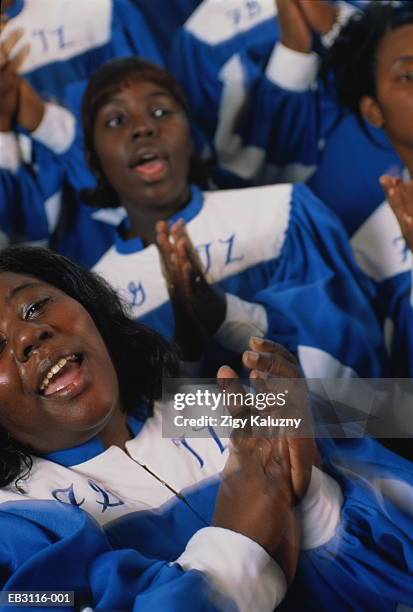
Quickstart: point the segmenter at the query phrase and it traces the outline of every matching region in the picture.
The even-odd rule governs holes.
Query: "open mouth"
[[[73,354],[68,356],[60,357],[50,368],[46,373],[37,392],[46,397],[60,393],[66,393],[78,383],[81,376],[81,367],[83,360],[83,356],[80,354]]]
[[[132,166],[133,170],[143,178],[150,180],[156,180],[162,177],[166,171],[167,163],[165,159],[154,153],[149,153],[149,152],[142,155],[137,162]]]

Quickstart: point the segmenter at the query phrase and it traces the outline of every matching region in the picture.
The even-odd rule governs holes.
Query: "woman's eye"
[[[45,299],[29,304],[23,308],[23,316],[24,320],[30,320],[36,318],[43,310],[50,298],[43,298]]]
[[[400,80],[404,82],[412,82],[413,80],[413,70],[412,70],[401,75]]]
[[[169,111],[164,108],[160,107],[155,107],[157,108],[152,109],[151,114],[156,118],[162,118],[167,115],[170,114],[170,111]]]
[[[116,115],[107,120],[106,125],[106,126],[110,128],[114,128],[119,127],[123,123],[125,119],[123,115]]]

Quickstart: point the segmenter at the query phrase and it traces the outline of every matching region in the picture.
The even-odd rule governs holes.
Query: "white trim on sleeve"
[[[338,2],[338,13],[335,21],[333,25],[329,31],[325,34],[321,36],[321,40],[324,47],[329,48],[332,46],[339,35],[341,30],[355,13],[359,12],[358,8],[343,1]]]
[[[261,546],[244,535],[220,527],[206,527],[195,533],[188,543],[185,550],[176,561],[184,570],[198,570],[206,574],[217,594],[234,601],[239,612],[248,612],[255,610],[272,612],[281,602],[285,596],[287,590],[286,579],[281,569]]]
[[[70,147],[74,140],[76,127],[76,120],[73,114],[65,108],[56,104],[50,103],[46,103],[43,117],[38,127],[30,134],[33,138],[50,149],[57,154],[62,154]]]
[[[291,49],[278,42],[275,46],[268,62],[266,70],[266,75],[269,80],[280,87],[287,90],[298,92],[303,92],[309,89],[316,79],[319,67],[320,57],[315,53],[303,53]]]
[[[0,169],[6,170],[14,174],[16,174],[21,163],[21,154],[18,140],[14,132],[10,131],[11,132],[0,132]]]
[[[301,548],[304,550],[312,549],[325,544],[333,537],[340,521],[343,496],[340,488],[337,482],[331,477],[314,466],[313,466],[311,479],[309,487],[299,507],[302,530]]]
[[[247,349],[249,344],[249,340],[251,336],[263,337],[267,333],[268,326],[267,313],[262,305],[245,301],[234,295],[226,293],[226,314],[225,319],[216,333],[214,337],[219,343],[233,351],[238,353]]]

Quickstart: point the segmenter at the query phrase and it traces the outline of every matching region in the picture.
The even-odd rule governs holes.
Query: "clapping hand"
[[[13,53],[17,45],[24,35],[24,29],[18,28],[4,34],[4,29],[7,23],[4,18],[0,24],[0,131],[9,131],[17,124],[31,132],[37,128],[41,121],[44,111],[44,103],[25,79],[18,74],[23,64],[30,52],[30,44],[24,44],[17,53]]]
[[[165,221],[159,221],[156,226],[156,241],[161,257],[163,272],[174,311],[177,326],[186,331],[185,336],[191,336],[190,328],[194,333],[196,338],[203,337],[204,341],[216,332],[225,318],[226,306],[225,296],[207,280],[203,267],[195,248],[187,233],[184,221],[180,219],[170,227]],[[185,340],[182,335],[178,344],[188,344],[189,338]]]
[[[223,474],[223,480],[217,500],[214,524],[225,526],[245,534],[258,542],[274,556],[283,569],[288,582],[292,582],[298,560],[300,534],[293,508],[303,497],[309,485],[313,466],[317,461],[317,450],[313,438],[283,437],[279,435],[270,437],[256,437],[240,435],[234,431],[231,437],[231,452]],[[270,341],[251,337],[250,349],[243,354],[244,365],[250,369],[250,379],[252,383],[267,382],[276,378],[301,379],[301,373],[294,357],[281,346]],[[218,380],[234,393],[243,393],[243,388],[234,371],[224,365],[218,372]],[[297,396],[305,403],[306,395],[299,392]],[[307,408],[303,404],[302,413]]]
[[[402,234],[410,250],[413,251],[413,180],[404,182],[400,177],[394,177],[387,175],[380,177],[380,183],[386,194],[389,203],[398,220]]]

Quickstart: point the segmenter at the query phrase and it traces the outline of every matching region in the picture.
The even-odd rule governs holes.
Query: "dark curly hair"
[[[382,2],[372,1],[365,10],[355,13],[343,29],[332,47],[325,55],[321,74],[326,78],[331,69],[334,75],[334,88],[340,104],[354,113],[363,129],[367,131],[365,121],[361,113],[360,106],[361,99],[365,96],[376,98],[376,56],[378,47],[383,37],[389,32],[407,24],[413,23],[413,2],[402,2],[397,4],[393,2]]]
[[[153,402],[161,397],[163,375],[178,375],[178,358],[173,348],[158,333],[143,325],[132,320],[126,313],[125,308],[115,291],[99,276],[64,257],[42,248],[23,246],[15,246],[0,251],[0,272],[10,272],[32,276],[59,289],[79,302],[91,316],[106,345],[117,373],[121,400],[127,412],[141,410],[142,417],[152,414]],[[12,439],[8,432],[0,427],[0,488],[27,475],[31,468],[31,449]]]
[[[168,72],[148,61],[134,56],[125,58],[110,60],[99,68],[92,76],[84,93],[82,104],[82,121],[85,151],[88,163],[97,180],[97,188],[81,191],[82,200],[91,206],[102,207],[115,207],[121,204],[115,191],[107,181],[94,147],[94,140],[93,136],[95,119],[99,110],[113,94],[132,82],[147,81],[158,85],[167,91],[174,98],[184,111],[190,124],[190,113],[186,97],[178,81]],[[208,186],[209,170],[208,164],[200,159],[197,155],[193,153],[190,166],[189,181],[205,188]]]

